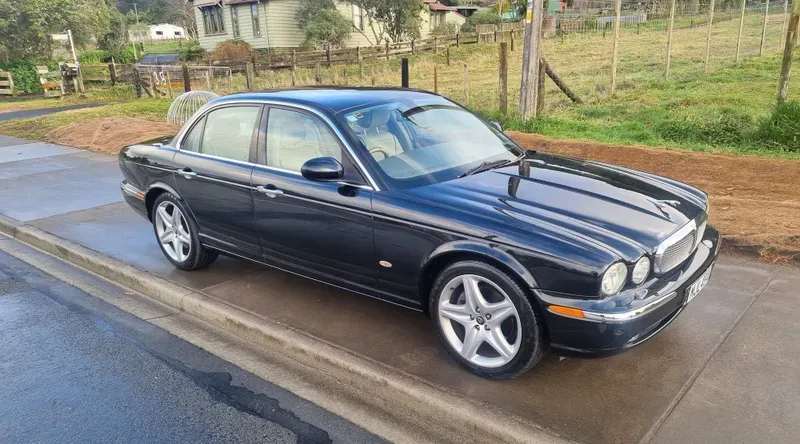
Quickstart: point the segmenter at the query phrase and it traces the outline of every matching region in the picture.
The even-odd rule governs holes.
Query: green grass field
[[[678,29],[674,33],[670,79],[665,79],[664,73],[667,35],[663,30],[626,30],[621,34],[617,94],[610,98],[611,32],[605,37],[600,34],[567,36],[543,41],[543,55],[568,86],[584,100],[583,105],[575,105],[548,79],[546,85],[546,105],[544,115],[532,121],[521,121],[516,112],[520,87],[522,48],[519,41],[515,51],[509,54],[509,113],[505,116],[498,113],[498,49],[496,44],[466,45],[450,49],[451,63],[447,66],[444,50],[438,54],[424,53],[410,58],[411,72],[410,87],[433,91],[434,66],[438,67],[438,91],[488,118],[501,121],[504,128],[539,133],[545,136],[624,144],[763,155],[800,159],[800,145],[792,152],[764,141],[758,134],[760,122],[769,116],[775,102],[780,66],[782,13],[770,16],[764,57],[758,57],[763,16],[754,14],[746,16],[739,64],[735,62],[738,19],[714,24],[709,71],[704,72],[706,26]],[[0,125],[0,131],[28,137],[76,120],[122,114],[162,120],[169,105],[168,99],[132,99],[131,103],[44,117],[31,122],[11,122]],[[363,79],[356,64],[322,69],[323,84],[400,86],[399,60],[365,62]],[[288,87],[292,84],[289,71],[262,72],[256,80],[256,89]],[[225,77],[213,78],[212,89],[221,94],[245,90],[244,75],[234,74],[230,85]],[[314,69],[297,69],[296,85],[314,85]],[[795,78],[794,91],[800,90],[800,78]]]

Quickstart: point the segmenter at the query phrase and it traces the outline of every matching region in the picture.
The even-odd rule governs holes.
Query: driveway
[[[304,331],[363,356],[377,360],[462,395],[479,400],[575,440],[588,443],[672,442],[795,442],[800,433],[800,377],[800,272],[793,268],[784,268],[741,257],[720,257],[711,282],[674,323],[650,341],[622,355],[602,360],[562,359],[551,355],[525,376],[506,382],[486,381],[464,372],[438,345],[433,327],[423,315],[306,280],[289,274],[229,258],[221,258],[208,270],[193,273],[175,270],[160,253],[148,222],[130,210],[122,200],[118,186],[121,176],[114,157],[0,136],[0,213],[197,290]]]
[[[9,120],[18,119],[32,118],[65,111],[98,107],[107,105],[107,103],[99,103],[95,104],[78,104],[59,107],[35,109],[15,111],[0,112],[0,122]]]

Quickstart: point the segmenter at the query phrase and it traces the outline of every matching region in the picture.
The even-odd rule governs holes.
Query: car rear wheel
[[[430,301],[430,312],[441,340],[449,354],[475,374],[489,379],[510,379],[523,373],[540,361],[544,354],[543,333],[542,325],[532,307],[525,291],[510,276],[493,266],[479,261],[463,261],[452,264],[440,273],[433,286]]]
[[[182,202],[172,194],[167,192],[160,195],[154,203],[152,220],[156,238],[163,253],[172,264],[178,268],[185,270],[193,270],[207,267],[217,259],[218,253],[203,246],[199,240],[197,227]]]

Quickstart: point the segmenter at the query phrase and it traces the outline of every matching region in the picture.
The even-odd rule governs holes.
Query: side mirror
[[[301,167],[301,175],[307,179],[318,181],[333,181],[341,179],[344,173],[342,163],[331,157],[321,157],[307,160]]]
[[[490,124],[491,125],[498,131],[502,133],[503,131],[501,126],[499,122],[495,121],[491,121]]]

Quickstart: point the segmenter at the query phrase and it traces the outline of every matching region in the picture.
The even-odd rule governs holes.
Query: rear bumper
[[[653,278],[640,287],[626,291],[605,300],[590,300],[570,298],[541,291],[534,291],[544,315],[552,348],[559,355],[606,356],[622,352],[644,342],[662,330],[678,317],[686,305],[686,291],[716,260],[719,250],[719,233],[709,226],[693,256],[684,265],[664,276]],[[571,317],[549,311],[551,305],[556,305],[579,309],[584,313],[584,318]],[[647,294],[643,298],[641,290],[646,290]]]

